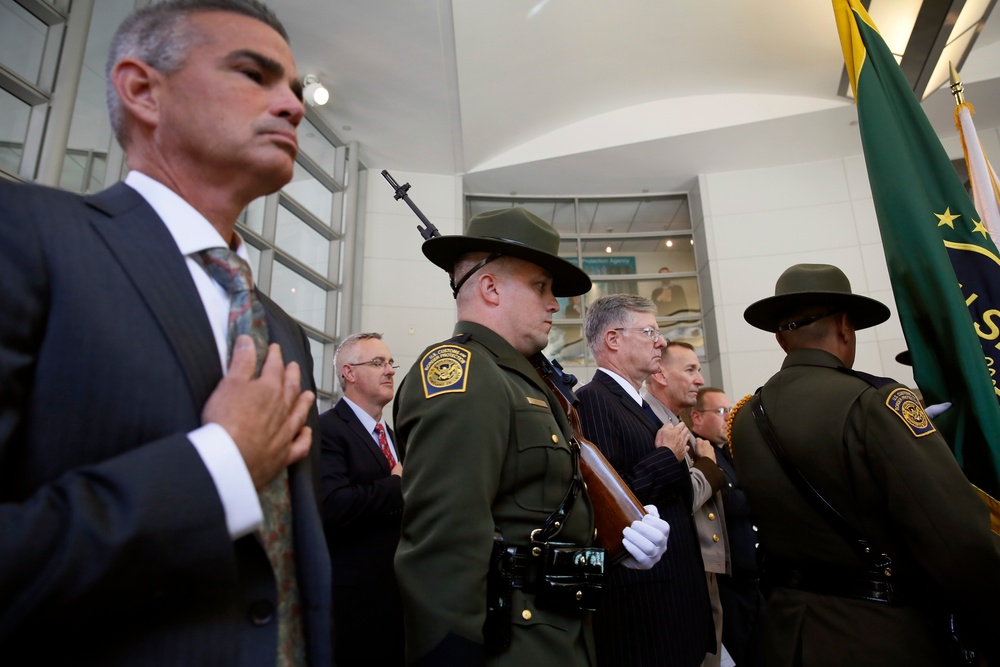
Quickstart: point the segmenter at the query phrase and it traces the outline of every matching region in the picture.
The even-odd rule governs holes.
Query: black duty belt
[[[540,607],[587,610],[596,610],[601,596],[605,569],[605,549],[590,547],[579,547],[572,544],[548,542],[527,546],[504,545],[500,569],[510,582],[511,587],[535,594],[536,604]]]
[[[551,609],[566,613],[579,613],[596,610],[602,594],[605,565],[605,550],[600,548],[580,547],[569,543],[537,542],[529,546],[508,545],[499,534],[494,540],[487,580],[487,612],[483,630],[484,642],[489,652],[494,653],[506,649],[511,640],[512,590],[519,589],[534,596],[534,604],[540,609]]]
[[[765,579],[773,587],[781,587],[821,594],[899,606],[908,604],[905,594],[901,595],[898,582],[878,571],[855,570],[818,563],[775,563],[770,561],[765,563]]]

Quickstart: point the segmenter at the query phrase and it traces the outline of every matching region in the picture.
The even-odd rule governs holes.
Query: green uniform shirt
[[[907,592],[917,605],[894,606],[777,587],[768,602],[764,638],[767,665],[943,665],[944,611],[963,608],[1000,628],[996,602],[1000,596],[1000,538],[991,532],[988,512],[963,475],[947,445],[926,416],[912,391],[897,383],[849,371],[835,356],[818,349],[794,350],[762,390],[763,403],[776,436],[793,464],[862,536],[893,558],[893,578],[898,590]],[[770,450],[747,406],[736,413],[732,426],[732,446],[737,472],[759,527],[765,557],[864,571],[870,567],[797,490]]]
[[[528,360],[495,332],[475,323],[459,322],[455,329],[456,338],[428,348],[401,383],[394,407],[395,432],[404,458],[403,488],[404,506],[402,533],[395,561],[406,621],[407,659],[412,663],[453,635],[481,644],[486,605],[486,580],[495,527],[499,527],[508,544],[528,545],[531,531],[540,527],[566,494],[574,472],[568,441],[571,431],[564,413],[552,411],[558,405]],[[537,609],[531,597],[514,591],[512,643],[508,650],[487,660],[492,665],[589,665],[584,615]],[[593,512],[585,491],[580,492],[558,540],[587,546],[593,537]]]

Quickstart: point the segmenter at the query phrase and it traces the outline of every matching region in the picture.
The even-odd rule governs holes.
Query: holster
[[[596,611],[602,596],[606,554],[604,548],[588,547],[577,547],[571,544],[550,542],[540,545],[541,555],[531,557],[537,571],[535,583],[535,603],[539,608],[566,611]]]
[[[578,547],[570,543],[535,543],[530,546],[507,545],[501,535],[494,538],[487,581],[487,612],[483,630],[484,640],[488,650],[500,651],[510,645],[512,593],[515,588],[534,595],[534,603],[538,608],[573,613],[596,610],[602,597],[605,562],[605,549],[593,547]]]
[[[487,593],[486,616],[483,628],[484,643],[488,652],[498,652],[508,647],[511,640],[511,614],[513,585],[508,573],[506,563],[508,556],[503,537],[495,534],[489,564],[487,580]]]

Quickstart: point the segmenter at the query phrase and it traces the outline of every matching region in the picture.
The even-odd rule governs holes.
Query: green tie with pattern
[[[287,469],[283,468],[279,474],[259,495],[263,513],[262,539],[275,574],[278,592],[278,663],[279,667],[305,665],[305,649],[299,590],[296,577],[291,505]],[[250,268],[235,252],[221,247],[200,251],[204,267],[211,277],[225,289],[231,301],[228,324],[228,348],[230,357],[237,335],[246,334],[253,339],[257,354],[257,364],[255,376],[259,374],[266,353],[269,338],[265,311],[253,289]]]

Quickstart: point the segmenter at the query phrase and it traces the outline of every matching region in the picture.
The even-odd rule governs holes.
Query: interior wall
[[[855,292],[885,302],[893,316],[882,325],[858,332],[857,369],[913,385],[912,372],[893,359],[906,345],[898,322],[863,156],[855,157],[771,168],[700,175],[690,198],[696,252],[695,261],[706,327],[706,383],[723,388],[734,401],[756,389],[778,370],[784,355],[771,334],[754,329],[743,320],[742,313],[749,304],[773,293],[775,281],[783,270],[796,263],[832,263],[845,271]],[[450,336],[456,314],[446,275],[422,256],[416,218],[403,201],[396,201],[379,176],[368,188],[363,270],[361,330],[382,332],[399,365],[400,379],[427,345]],[[398,183],[411,182],[411,197],[443,234],[461,234],[463,217],[462,178],[455,176],[393,172]],[[1000,129],[980,129],[979,134],[987,155],[1000,156]],[[942,142],[952,159],[963,156],[958,137]]]
[[[795,263],[831,263],[845,271],[855,292],[886,302],[893,314],[885,324],[858,332],[858,352],[854,368],[877,375],[892,377],[913,387],[912,369],[896,362],[894,356],[907,347],[896,313],[863,156],[755,170],[700,175],[698,199],[704,214],[703,228],[696,237],[707,253],[707,274],[712,282],[702,281],[705,303],[707,339],[718,344],[718,356],[713,347],[707,351],[712,372],[734,401],[756,389],[779,369],[784,356],[773,335],[753,328],[743,320],[743,312],[750,303],[774,293],[774,284],[781,272]],[[978,130],[986,155],[1000,156],[1000,132],[995,128]],[[963,153],[958,136],[942,142],[951,159],[962,159]],[[706,271],[699,261],[699,273]]]
[[[391,188],[376,170],[369,174],[366,202],[361,299],[361,317],[359,331],[381,331],[398,365],[397,385],[421,352],[430,344],[450,338],[456,316],[455,303],[452,297],[447,274],[425,258],[421,251],[423,240],[416,228],[420,221],[404,201],[395,199]],[[399,184],[410,183],[409,197],[443,235],[461,234],[463,224],[462,177],[389,171]],[[391,403],[385,413],[391,416]]]
[[[912,383],[912,373],[893,359],[906,346],[895,310],[863,157],[858,157],[748,171],[709,174],[699,177],[705,220],[706,246],[713,283],[713,322],[720,349],[717,362],[723,387],[734,401],[753,391],[778,370],[784,355],[772,334],[755,329],[744,321],[742,313],[751,302],[774,294],[775,281],[784,270],[795,263],[829,263],[840,267],[850,280],[853,291],[889,304],[894,315],[885,324],[857,332],[858,349],[855,367],[873,374],[894,377],[905,383]]]

